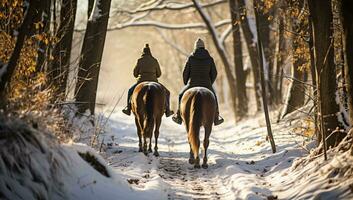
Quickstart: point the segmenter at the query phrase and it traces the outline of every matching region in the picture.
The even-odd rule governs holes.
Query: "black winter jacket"
[[[188,59],[185,66],[183,73],[183,80],[185,85],[188,84],[192,87],[200,86],[208,88],[211,88],[217,76],[217,72],[215,64],[213,59],[205,48],[199,48],[195,50],[195,51]]]

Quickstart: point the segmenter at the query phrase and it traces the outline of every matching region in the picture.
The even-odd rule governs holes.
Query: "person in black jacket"
[[[179,95],[179,105],[177,113],[172,118],[175,123],[181,124],[182,120],[180,114],[180,103],[184,92],[193,87],[203,87],[207,88],[212,91],[216,99],[217,109],[216,116],[214,122],[215,126],[221,124],[224,120],[219,115],[219,111],[218,106],[217,97],[213,88],[212,85],[215,81],[217,76],[217,72],[215,64],[213,59],[205,48],[204,42],[199,38],[195,43],[195,49],[192,55],[188,59],[185,66],[183,73],[183,81],[185,86],[182,90]]]

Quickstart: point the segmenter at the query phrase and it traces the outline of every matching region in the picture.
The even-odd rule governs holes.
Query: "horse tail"
[[[145,106],[145,115],[143,125],[145,131],[146,137],[152,137],[153,127],[154,119],[153,115],[153,111],[154,103],[153,105],[154,99],[154,93],[151,86],[148,86],[147,88],[144,96],[143,99]]]
[[[193,98],[190,105],[190,111],[189,130],[189,140],[195,158],[198,157],[200,140],[199,139],[199,135],[202,119],[202,100],[201,93],[197,92],[193,97]]]

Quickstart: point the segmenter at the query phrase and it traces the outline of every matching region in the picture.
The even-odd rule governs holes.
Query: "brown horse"
[[[164,87],[160,84],[155,82],[150,82],[146,81],[138,84],[133,93],[131,99],[132,112],[134,113],[135,117],[135,122],[137,129],[137,134],[139,138],[139,152],[143,151],[146,155],[150,152],[152,152],[152,141],[153,129],[154,131],[155,140],[154,155],[159,156],[157,143],[158,143],[159,132],[159,128],[161,124],[161,119],[164,113],[165,108],[166,94]],[[147,151],[147,139],[149,139],[149,147]]]
[[[195,168],[200,168],[200,160],[199,156],[200,140],[199,136],[200,132],[200,128],[203,126],[205,131],[205,135],[203,143],[204,149],[204,154],[202,168],[208,168],[207,159],[207,149],[209,145],[209,137],[211,133],[214,120],[216,112],[216,102],[215,98],[213,94],[209,89],[202,87],[195,87],[190,89],[185,92],[182,98],[181,105],[181,115],[187,131],[188,135],[188,139],[190,147],[190,154],[189,163],[194,165]]]

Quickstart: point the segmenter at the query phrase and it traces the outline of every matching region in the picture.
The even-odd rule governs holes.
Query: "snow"
[[[340,97],[340,90],[337,90],[335,93],[335,100],[337,104],[339,107],[339,112],[336,114],[339,122],[341,123],[346,131],[348,131],[350,127],[350,124],[347,125],[347,122],[349,122],[349,117],[347,112],[344,106],[341,102]],[[343,96],[342,93],[341,96]]]
[[[270,144],[266,140],[266,127],[262,115],[256,116],[235,126],[231,123],[214,128],[210,138],[210,146],[208,152],[209,169],[195,170],[192,165],[188,164],[189,147],[184,127],[175,124],[169,119],[163,118],[158,145],[161,156],[157,158],[151,155],[146,156],[138,152],[138,140],[133,117],[127,117],[119,113],[114,113],[111,117],[109,130],[103,135],[105,143],[103,156],[107,159],[110,167],[125,179],[136,179],[137,183],[130,184],[134,191],[139,192],[143,191],[146,195],[138,199],[148,199],[152,189],[152,194],[158,194],[158,199],[188,199],[192,198],[229,199],[263,199],[272,195],[284,198],[297,191],[305,192],[302,185],[291,190],[292,193],[285,193],[274,189],[281,188],[281,182],[292,180],[282,174],[289,174],[294,160],[307,154],[307,150],[313,147],[315,142],[305,137],[293,134],[292,126],[301,124],[297,116],[293,114],[286,116],[292,118],[290,123],[284,122],[273,124],[273,130],[278,152],[272,155]]]
[[[93,21],[94,22],[102,16],[102,10],[99,8],[101,3],[101,0],[95,0],[94,4],[93,11],[90,17],[90,21]]]
[[[85,144],[72,142],[62,145],[51,144],[50,139],[36,130],[14,123],[9,130],[28,134],[32,132],[36,140],[20,139],[21,145],[3,145],[9,143],[0,137],[1,150],[0,169],[0,193],[15,200],[15,194],[6,189],[5,184],[16,189],[16,194],[23,195],[17,198],[35,199],[37,193],[42,195],[46,199],[138,199],[252,199],[264,199],[268,198],[289,199],[352,199],[351,187],[353,170],[351,166],[353,159],[349,151],[335,157],[331,149],[328,153],[329,161],[323,161],[323,156],[312,153],[307,157],[310,150],[315,146],[315,142],[294,127],[306,127],[304,122],[305,116],[302,112],[294,112],[287,115],[284,120],[272,126],[277,152],[273,154],[269,143],[266,139],[267,132],[265,123],[261,113],[235,125],[229,121],[214,128],[210,137],[210,145],[208,151],[208,169],[195,169],[188,163],[189,149],[185,128],[172,122],[170,118],[163,118],[158,145],[160,157],[155,157],[151,154],[147,156],[138,151],[138,139],[133,116],[128,117],[120,112],[114,112],[109,118],[106,130],[100,135],[99,141],[105,140],[100,153]],[[98,172],[79,156],[78,152],[88,153],[96,158],[98,162],[105,166],[110,177],[106,177]],[[21,172],[17,172],[15,167],[5,167],[8,162],[13,163],[22,162]],[[39,177],[47,185],[48,191],[42,188],[33,177]],[[2,124],[4,120],[0,120],[0,133],[5,133]],[[26,163],[29,153],[32,161]],[[25,156],[21,157],[21,151],[25,152]],[[86,123],[82,126],[91,126]],[[14,147],[14,151],[9,151]]]
[[[256,22],[254,14],[253,3],[252,1],[245,1],[247,11],[247,15],[246,16],[248,20],[249,26],[253,36],[253,44],[257,44],[257,37]]]

